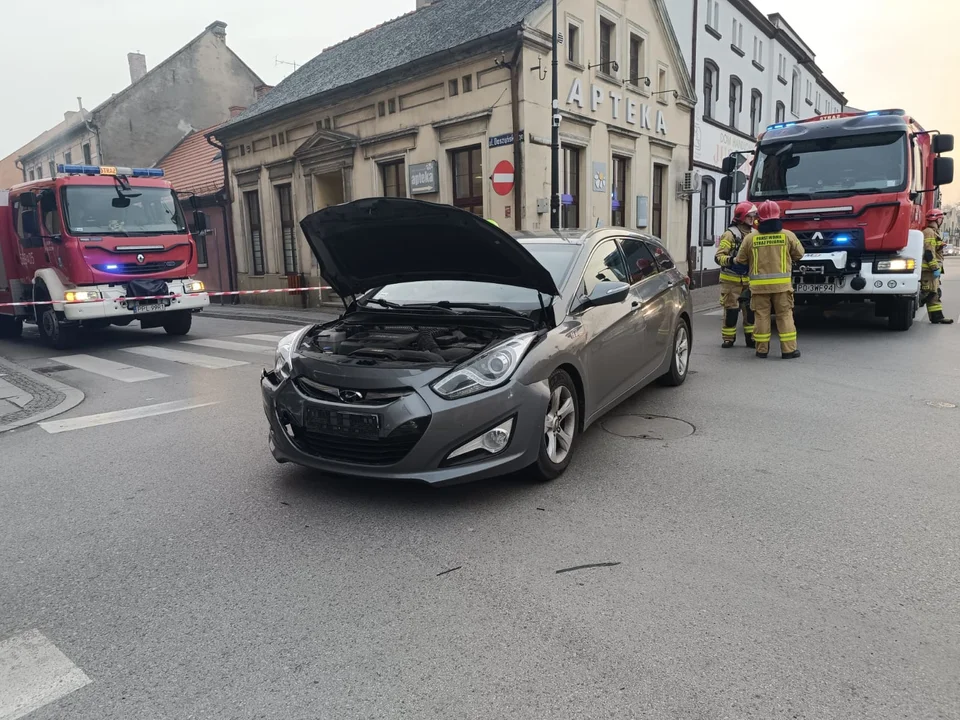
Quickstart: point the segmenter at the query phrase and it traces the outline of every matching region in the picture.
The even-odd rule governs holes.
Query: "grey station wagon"
[[[482,218],[450,206],[396,198],[372,198],[322,209],[300,223],[326,280],[343,299],[347,309],[336,322],[305,327],[280,341],[274,368],[262,374],[262,391],[271,451],[278,461],[296,463],[336,475],[418,481],[438,485],[479,479],[524,470],[542,481],[558,477],[571,462],[580,434],[607,411],[652,381],[679,386],[687,376],[691,346],[692,301],[684,278],[659,240],[618,228],[509,234]]]

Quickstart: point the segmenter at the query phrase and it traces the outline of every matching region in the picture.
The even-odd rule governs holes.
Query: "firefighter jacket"
[[[944,242],[938,233],[933,227],[928,227],[923,230],[924,240],[923,260],[921,270],[922,279],[932,279],[934,271],[943,269],[943,250]]]
[[[726,282],[747,285],[748,281],[748,276],[735,273],[730,267],[734,262],[740,247],[745,236],[752,231],[751,226],[735,224],[729,227],[720,238],[718,249],[715,256],[715,261],[720,267],[720,282]]]
[[[793,263],[800,260],[805,254],[804,248],[794,233],[785,229],[770,233],[753,232],[744,239],[735,262],[748,265],[750,272],[750,289],[752,294],[771,294],[792,291],[792,269]]]

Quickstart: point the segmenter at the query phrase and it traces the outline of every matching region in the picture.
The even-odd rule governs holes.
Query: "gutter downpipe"
[[[225,231],[224,246],[228,269],[228,289],[233,292],[236,288],[236,277],[233,262],[232,233],[232,196],[229,178],[227,147],[214,141],[212,135],[206,135],[205,138],[208,144],[220,150],[223,169],[223,178],[224,186],[223,190],[225,203],[224,208],[224,227]],[[236,296],[231,296],[231,304],[236,304]]]
[[[520,59],[522,55],[523,43],[523,31],[522,26],[518,33],[517,45],[510,62],[511,76],[511,103],[513,134],[513,148],[515,172],[514,195],[515,212],[514,217],[515,230],[520,231],[522,227],[522,217],[524,213],[523,200],[523,179],[524,175],[523,160],[523,150],[520,139],[520,127],[521,123],[519,99],[520,73]]]
[[[699,271],[700,281],[698,287],[702,286],[702,277],[703,249],[701,242],[703,228],[701,227],[705,218],[701,216],[698,226],[698,236],[696,240],[696,253],[690,243],[694,240],[692,231],[693,227],[692,221],[694,210],[694,202],[692,197],[688,203],[688,276],[692,285],[694,273],[690,260],[694,259]],[[698,14],[699,3],[694,3],[693,12],[693,17],[691,63],[691,80],[695,91],[697,87]],[[698,110],[696,105],[691,113],[689,144],[689,169],[692,173],[694,166],[695,128]]]

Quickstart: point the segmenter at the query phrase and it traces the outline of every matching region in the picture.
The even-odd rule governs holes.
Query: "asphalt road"
[[[54,433],[33,425],[0,437],[0,648],[35,630],[74,667],[77,689],[29,714],[30,720],[76,719],[307,718],[598,718],[813,719],[960,718],[960,408],[960,387],[960,326],[930,326],[922,316],[909,333],[889,333],[879,323],[848,317],[800,317],[800,361],[757,360],[744,348],[719,349],[719,316],[707,312],[695,319],[693,374],[681,389],[645,389],[615,412],[677,417],[696,426],[696,433],[671,441],[625,439],[596,426],[584,436],[568,474],[550,485],[535,485],[515,477],[443,490],[329,479],[273,461],[268,453],[257,378],[271,340],[281,326],[199,318],[190,338],[249,347],[188,345],[155,331],[115,330],[75,353],[96,358],[76,363],[131,378],[99,359],[135,367],[130,383],[65,364],[35,340],[0,344],[0,353],[85,391],[86,401],[56,421],[180,400],[188,410]],[[126,352],[144,346],[245,362],[215,369],[179,364],[152,351]],[[948,315],[960,314],[960,263],[950,264],[944,293]],[[620,564],[562,573],[556,571],[590,563]]]

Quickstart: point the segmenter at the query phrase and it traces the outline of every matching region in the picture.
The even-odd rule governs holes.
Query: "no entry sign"
[[[493,189],[499,195],[503,196],[508,194],[513,190],[514,184],[514,168],[511,162],[504,160],[495,165],[492,179]]]

